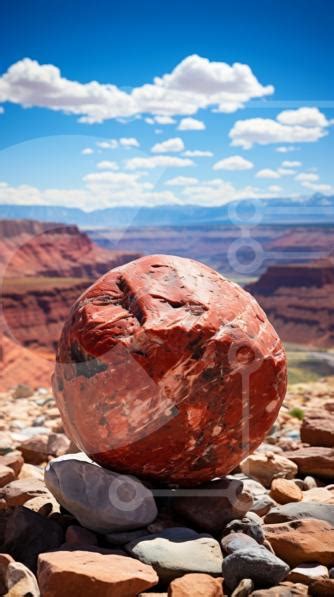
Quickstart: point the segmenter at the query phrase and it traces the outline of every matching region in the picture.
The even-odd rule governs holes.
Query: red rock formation
[[[334,261],[331,257],[311,264],[282,266],[271,266],[260,278],[256,283],[248,285],[247,289],[255,296],[264,309],[283,340],[318,347],[334,347]]]
[[[286,391],[286,360],[280,340],[255,300],[237,285],[227,280],[210,268],[195,261],[176,257],[160,255],[145,257],[108,272],[80,297],[74,306],[64,328],[59,346],[54,382],[54,388],[64,421],[73,440],[98,462],[117,470],[179,484],[196,484],[229,472],[250,452],[258,446],[275,419]]]
[[[44,353],[31,350],[26,348],[0,333],[0,391],[5,391],[21,383],[27,384],[33,388],[42,386],[45,387],[50,385],[52,371],[54,367],[53,358],[52,354],[45,352]]]
[[[1,294],[0,335],[8,337],[3,339],[6,355],[2,356],[0,390],[19,382],[21,377],[33,386],[50,383],[50,360],[57,343],[62,325],[72,304],[94,278],[112,267],[126,262],[138,256],[136,253],[114,252],[100,248],[75,226],[65,226],[61,224],[45,224],[33,221],[17,221],[1,220],[0,225],[0,290]],[[48,356],[46,365],[40,353],[41,348]],[[38,353],[34,354],[32,349],[38,349]],[[15,359],[17,372],[15,379]]]
[[[120,265],[138,257],[138,253],[110,251],[97,246],[82,232],[75,226],[67,226],[60,224],[48,224],[31,221],[13,221],[1,220],[0,225],[0,274],[1,278],[14,277],[39,276],[60,277],[64,276],[94,278],[100,275],[112,267]]]
[[[4,333],[15,341],[19,345],[31,348],[42,348],[50,352],[55,351],[63,324],[73,303],[78,297],[90,284],[90,280],[86,279],[40,278],[8,279],[2,293],[2,322]]]

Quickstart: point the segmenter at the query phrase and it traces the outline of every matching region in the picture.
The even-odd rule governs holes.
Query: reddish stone
[[[321,478],[330,479],[334,476],[334,449],[323,447],[312,447],[303,447],[293,451],[285,453],[285,456],[297,464],[299,472],[304,475],[314,475]]]
[[[136,597],[140,592],[150,588],[157,584],[158,577],[152,567],[129,557],[83,550],[77,550],[69,551],[61,550],[47,553],[40,553],[38,561],[38,581],[42,596],[47,597],[56,597],[61,595],[93,597]]]
[[[168,597],[223,597],[222,578],[214,578],[208,574],[194,573],[187,574],[180,578],[173,580],[169,586],[168,591]]]
[[[317,446],[333,448],[334,446],[334,416],[326,412],[323,417],[305,417],[300,430],[302,442],[308,443],[312,446]]]
[[[67,432],[76,444],[100,464],[118,471],[184,485],[197,484],[227,473],[260,444],[276,417],[286,391],[286,359],[281,342],[262,310],[248,293],[210,268],[193,260],[170,256],[158,255],[142,258],[110,271],[89,288],[76,302],[64,327],[58,350],[54,389]]]

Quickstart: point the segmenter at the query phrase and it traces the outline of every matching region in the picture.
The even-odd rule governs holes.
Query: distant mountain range
[[[227,225],[233,223],[237,226],[241,223],[246,226],[253,221],[259,224],[334,224],[334,196],[325,196],[321,194],[316,194],[310,197],[298,199],[292,198],[279,198],[262,200],[244,200],[216,207],[206,207],[194,205],[169,205],[153,207],[114,207],[86,212],[78,208],[68,208],[59,206],[23,205],[0,205],[0,219],[31,219],[46,222],[61,222],[67,224],[75,224],[83,228],[106,227],[122,228],[129,227],[164,226],[186,226]]]

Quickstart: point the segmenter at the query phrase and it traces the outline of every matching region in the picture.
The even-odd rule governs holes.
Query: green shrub
[[[302,408],[298,407],[294,407],[289,411],[289,415],[296,418],[300,420],[303,420],[304,416],[304,412]]]

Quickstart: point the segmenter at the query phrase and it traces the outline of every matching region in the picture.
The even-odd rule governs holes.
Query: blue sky
[[[334,28],[334,7],[328,0],[300,0],[173,1],[167,3],[139,2],[88,1],[2,0],[0,14],[0,203],[40,203],[70,205],[91,209],[113,205],[154,205],[170,203],[195,203],[214,205],[245,198],[310,195],[316,192],[334,194],[333,155],[334,84],[332,32]]]

